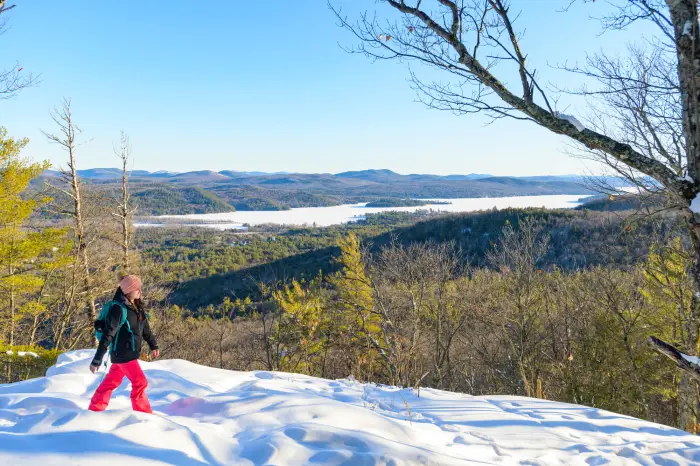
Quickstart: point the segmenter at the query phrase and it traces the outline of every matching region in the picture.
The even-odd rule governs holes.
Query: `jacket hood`
[[[142,306],[132,303],[123,292],[121,288],[117,288],[117,289],[113,298],[113,301],[118,302],[135,311],[138,315],[140,320],[147,318]]]
[[[117,289],[113,298],[113,302],[114,301],[133,307],[133,305],[122,291],[121,288],[117,288]]]

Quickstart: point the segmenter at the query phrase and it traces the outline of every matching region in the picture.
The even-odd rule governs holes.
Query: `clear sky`
[[[500,175],[576,174],[587,170],[582,162],[565,154],[566,141],[531,123],[503,120],[487,126],[481,116],[457,116],[423,107],[407,83],[407,65],[396,62],[371,63],[364,56],[346,54],[338,44],[353,45],[353,37],[338,25],[325,0],[210,0],[205,2],[165,1],[15,0],[8,31],[0,38],[0,70],[18,62],[27,70],[41,74],[41,83],[0,104],[0,125],[6,126],[12,135],[30,137],[26,155],[60,164],[65,160],[57,146],[49,145],[39,130],[54,130],[48,111],[65,97],[73,98],[73,113],[87,143],[79,149],[79,168],[118,166],[112,148],[122,128],[131,136],[136,169],[181,171],[211,169],[312,172],[335,172],[385,167],[401,173],[490,173]],[[572,78],[548,68],[547,64],[584,59],[586,51],[619,50],[630,34],[606,34],[599,38],[600,24],[588,17],[602,14],[603,2],[580,4],[565,13],[557,12],[568,0],[513,0],[513,9],[524,8],[518,24],[527,31],[522,43],[530,61],[557,83],[569,84]],[[364,10],[388,11],[388,6],[369,0],[333,0],[352,16]],[[573,105],[566,112],[580,115],[586,109]]]

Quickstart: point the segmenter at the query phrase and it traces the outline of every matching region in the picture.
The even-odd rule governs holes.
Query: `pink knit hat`
[[[120,281],[119,286],[124,294],[128,294],[134,291],[142,289],[142,281],[138,276],[134,275],[127,275]]]

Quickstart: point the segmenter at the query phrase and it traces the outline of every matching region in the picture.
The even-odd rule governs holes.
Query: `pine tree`
[[[0,127],[0,271],[0,302],[7,313],[7,323],[6,338],[10,345],[15,344],[17,324],[27,315],[34,315],[34,322],[45,309],[41,300],[34,299],[45,283],[43,271],[49,269],[65,239],[65,230],[54,228],[39,230],[33,230],[28,227],[27,223],[32,214],[44,203],[48,202],[48,198],[36,199],[26,195],[28,184],[50,166],[48,162],[36,163],[20,158],[20,151],[29,143],[27,139],[16,140],[8,136],[6,128]]]
[[[340,323],[339,334],[340,344],[349,347],[345,354],[353,359],[350,363],[355,376],[361,379],[367,378],[365,374],[371,377],[375,360],[378,354],[383,356],[386,362],[390,364],[388,355],[385,349],[386,343],[385,334],[380,313],[375,311],[373,291],[371,282],[367,275],[364,262],[362,256],[359,238],[355,234],[351,233],[338,239],[337,244],[341,252],[340,257],[336,259],[342,269],[328,280],[336,292],[336,309],[337,319]],[[383,322],[390,326],[390,322]]]
[[[691,326],[693,325],[691,308],[692,286],[690,271],[691,258],[683,246],[679,236],[664,245],[653,247],[648,256],[644,269],[647,285],[640,291],[656,311],[650,321],[649,325],[657,336],[671,342],[687,354],[698,354],[698,341],[690,343],[688,336],[693,334]],[[700,410],[700,405],[685,400],[700,400],[697,384],[685,372],[677,382],[677,390],[662,392],[664,398],[678,399],[679,427],[694,433],[699,432],[698,414]],[[690,347],[692,343],[696,347]]]
[[[325,356],[329,341],[329,329],[332,323],[324,309],[320,285],[320,277],[311,282],[305,287],[295,280],[283,289],[273,292],[273,299],[282,313],[282,317],[277,325],[281,327],[276,333],[284,338],[283,347],[283,353],[280,357],[280,370],[305,373],[310,375],[315,374],[324,375]]]

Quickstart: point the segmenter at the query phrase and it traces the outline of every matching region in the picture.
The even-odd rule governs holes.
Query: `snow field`
[[[0,465],[95,465],[116,464],[143,465],[169,464],[186,465],[494,465],[700,465],[700,438],[675,429],[592,408],[542,400],[510,396],[477,397],[430,389],[414,390],[360,383],[350,379],[333,381],[289,373],[224,371],[174,359],[142,364],[149,382],[148,392],[155,415],[132,412],[129,397],[130,385],[127,380],[115,391],[108,410],[99,414],[87,411],[90,397],[103,375],[92,375],[87,368],[95,350],[80,350],[62,355],[46,377],[0,386]]]

